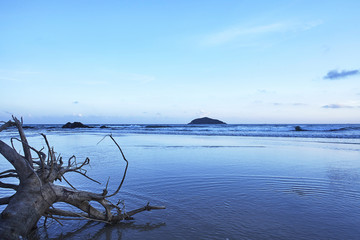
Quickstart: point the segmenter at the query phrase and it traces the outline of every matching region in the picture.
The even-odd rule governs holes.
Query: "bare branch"
[[[18,176],[17,172],[13,169],[9,169],[9,170],[4,171],[0,173],[0,179],[3,178],[9,178],[13,177],[18,178]]]
[[[91,207],[91,211],[88,211],[88,207],[90,206],[88,202],[84,202],[83,204],[79,204],[78,202],[74,204],[70,203],[68,203],[78,208],[84,212],[80,213],[58,209],[53,208],[46,211],[46,214],[56,215],[66,217],[80,218],[79,217],[89,220],[98,221],[108,223],[114,223],[118,222],[122,220],[129,220],[133,218],[131,216],[141,212],[146,211],[165,209],[165,206],[153,206],[149,205],[149,203],[145,206],[122,214],[112,215],[110,216],[112,217],[107,217],[107,214],[100,212],[95,209],[96,211],[97,212],[93,212],[94,208]]]
[[[149,205],[149,202],[147,205],[141,208],[133,210],[123,215],[126,216],[125,219],[128,217],[132,216],[138,213],[145,211],[158,210],[162,209],[166,209],[166,207],[164,206],[153,206]]]
[[[105,211],[105,213],[106,221],[110,222],[112,218],[113,214],[112,216],[111,210],[113,209],[113,205],[109,202],[104,199],[100,201],[97,201],[104,207]]]
[[[0,198],[0,205],[5,205],[9,203],[11,199],[12,195],[11,197],[6,197]]]
[[[20,180],[21,181],[25,181],[27,177],[34,173],[32,167],[27,160],[17,153],[17,152],[2,141],[0,139],[0,152],[14,167],[19,176]]]
[[[5,174],[0,176],[0,180],[2,178],[9,178],[13,177],[14,178],[18,178],[18,176],[19,175],[15,174],[9,173],[11,174]]]
[[[0,175],[1,175],[9,173],[15,173],[17,172],[13,169],[8,169],[10,170],[6,170],[0,173]]]
[[[59,172],[61,175],[63,177],[65,173],[70,172],[74,172],[82,175],[83,176],[96,183],[101,184],[100,182],[86,175],[86,170],[82,169],[85,165],[89,165],[91,159],[87,158],[79,165],[77,164],[75,155],[69,158],[68,162],[68,166],[65,168],[61,168],[61,170]],[[72,163],[71,160],[74,159],[74,160]]]
[[[106,196],[108,192],[107,187],[108,189],[108,185],[110,178],[110,176],[107,181],[105,189],[103,191],[102,195],[105,196]]]
[[[25,159],[30,163],[31,167],[33,164],[30,150],[29,145],[26,138],[24,131],[22,127],[23,121],[21,117],[21,122],[15,117],[13,115],[13,119],[18,130],[21,140],[22,143],[25,156]]]
[[[0,188],[8,188],[12,189],[16,191],[17,190],[19,186],[14,184],[4,183],[0,181]]]
[[[80,174],[85,177],[92,181],[101,185],[102,184],[98,181],[86,175],[86,174],[79,171],[76,171],[71,169],[66,171],[67,172],[74,172]]]
[[[51,184],[51,186],[55,193],[57,197],[57,201],[62,202],[66,202],[69,198],[73,199],[77,199],[80,201],[89,201],[93,200],[95,201],[104,199],[102,198],[104,197],[100,194],[93,193],[91,192],[78,190],[72,189],[62,186]]]
[[[66,177],[62,175],[62,177],[65,181],[71,188],[76,190],[76,188],[65,178]]]
[[[111,134],[109,135],[110,137],[116,145],[120,151],[123,158],[126,163],[126,165],[123,176],[122,180],[117,189],[114,193],[106,196],[106,198],[112,197],[112,196],[116,195],[119,191],[125,179],[128,167],[128,162],[122,150],[118,144],[112,136]]]
[[[9,121],[0,126],[0,132],[12,126],[15,126],[14,122],[13,122],[9,120]]]
[[[44,214],[43,216],[45,216],[44,227],[46,224],[47,218],[53,219],[54,220],[62,226],[64,225],[60,222],[60,220],[64,220],[58,217],[55,217],[51,212],[47,212],[51,209],[47,209],[49,210],[45,213]]]
[[[30,146],[29,146],[31,149],[32,150],[36,153],[37,153],[38,157],[39,157],[40,161],[33,161],[33,163],[35,163],[41,167],[39,168],[44,168],[45,164],[46,154],[42,152],[43,148],[40,150],[39,151],[34,148]]]
[[[79,166],[76,161],[76,157],[74,156],[72,156],[68,161],[68,165],[67,170],[70,171],[75,171],[83,168],[85,165],[89,165],[90,161],[89,157],[88,159],[87,157]],[[74,159],[74,160],[72,163],[71,160]]]
[[[54,209],[48,209],[46,212],[46,214],[56,215],[58,216],[67,217],[69,218],[62,218],[57,217],[57,219],[66,220],[82,220],[80,219],[86,220],[99,221],[97,222],[110,223],[107,221],[90,217],[87,214],[83,213],[78,213],[70,211],[62,210],[63,209],[58,209],[52,208]],[[55,218],[52,216],[52,217],[47,215],[47,217],[51,218]]]
[[[52,158],[51,153],[51,148],[47,139],[46,135],[42,133],[41,134],[43,137],[48,148],[48,156],[47,163],[49,166],[49,158]]]
[[[71,163],[71,160],[74,159],[74,164],[76,164],[76,156],[74,155],[72,156],[68,159],[68,168],[72,167],[73,163]]]
[[[16,140],[20,142],[24,145],[24,144],[28,146],[29,149],[34,151],[38,156],[40,160],[40,162],[34,161],[33,160],[33,164],[34,162],[41,167],[45,166],[44,165],[44,160],[46,157],[46,153],[45,155],[42,151],[41,153],[42,149],[39,151],[32,147],[27,143],[22,141],[22,140],[13,137],[12,139],[11,137],[11,144],[13,149],[16,150],[14,146],[14,145],[13,141]]]
[[[112,140],[116,145],[126,163],[122,179],[114,193],[108,195],[108,190],[109,178],[105,188],[101,194],[85,191],[77,190],[64,176],[65,173],[70,172],[78,173],[92,181],[101,184],[87,175],[87,171],[83,168],[91,163],[88,157],[84,161],[78,162],[75,156],[70,157],[68,161],[67,166],[63,166],[63,161],[61,156],[50,145],[46,136],[42,134],[48,151],[48,155],[42,152],[43,148],[41,150],[37,150],[29,145],[26,138],[22,127],[23,121],[13,117],[14,122],[10,121],[0,126],[0,131],[14,124],[15,124],[20,135],[20,139],[16,138],[11,138],[11,144],[7,144],[0,140],[0,153],[12,164],[15,169],[11,169],[0,172],[0,179],[13,178],[18,178],[20,181],[19,185],[11,183],[5,183],[0,181],[0,188],[11,189],[17,191],[13,196],[0,198],[0,205],[7,205],[0,218],[0,234],[3,238],[10,239],[26,238],[31,230],[37,223],[41,216],[52,219],[58,222],[62,219],[84,219],[107,223],[115,223],[125,219],[132,219],[131,216],[138,213],[155,209],[164,209],[164,206],[152,206],[148,205],[125,213],[125,206],[121,200],[115,205],[107,199],[118,194],[124,182],[129,164],[122,150],[113,137],[109,135]],[[76,211],[69,211],[53,208],[53,203],[60,202],[66,203],[76,208]],[[25,156],[21,156],[14,147],[14,140],[21,142]],[[72,188],[56,185],[52,182],[63,179]],[[31,154],[33,150],[37,154],[38,158],[32,159]],[[94,202],[98,203],[103,207],[95,208]],[[118,205],[122,203],[123,207]],[[35,162],[36,168],[33,167]]]

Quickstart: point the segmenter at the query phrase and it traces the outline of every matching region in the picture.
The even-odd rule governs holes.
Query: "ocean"
[[[93,128],[75,129],[62,129],[60,125],[27,125],[26,133],[30,144],[39,149],[45,145],[39,133],[47,134],[50,144],[66,159],[75,154],[79,160],[89,157],[91,161],[87,174],[103,184],[94,183],[79,175],[70,174],[67,178],[75,186],[80,189],[101,192],[109,178],[109,191],[115,190],[123,174],[124,163],[116,147],[109,138],[102,139],[108,134],[112,134],[121,147],[129,162],[128,173],[120,193],[112,201],[123,200],[127,211],[144,206],[149,202],[154,205],[165,205],[168,209],[139,213],[133,220],[114,225],[83,221],[61,221],[62,225],[54,221],[48,221],[45,227],[40,220],[34,239],[360,239],[360,124],[335,124],[228,125],[181,125],[118,124],[114,125],[89,125]],[[11,137],[18,136],[14,128],[0,132],[0,139],[9,143]],[[0,170],[7,170],[10,166],[8,162],[0,155]],[[0,195],[5,196],[12,193],[1,189]],[[299,126],[303,131],[295,131],[295,126]],[[66,208],[70,207],[58,204]]]
[[[281,137],[320,138],[325,138],[360,139],[360,124],[239,124],[199,125],[177,124],[102,124],[89,124],[90,128],[64,129],[61,124],[31,124],[25,125],[29,134],[43,132],[47,134],[60,134],[73,133],[106,134],[110,133],[115,134],[154,134],[183,135],[225,136],[243,136],[266,137]],[[14,132],[15,129],[10,129],[6,131],[5,135]],[[296,127],[300,127],[301,131],[295,131]],[[4,131],[1,135],[0,136],[4,135]]]

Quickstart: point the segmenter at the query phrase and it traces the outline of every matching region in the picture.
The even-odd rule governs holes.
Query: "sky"
[[[0,1],[0,120],[7,121],[13,115],[24,118],[24,123],[65,123],[69,121],[80,121],[84,123],[187,123],[196,118],[205,116],[236,124],[327,123],[360,123],[360,0],[321,0],[317,1],[287,0],[275,0],[175,1],[110,1],[73,0],[53,1]]]

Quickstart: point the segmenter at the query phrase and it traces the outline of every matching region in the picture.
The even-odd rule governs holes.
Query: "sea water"
[[[164,125],[111,125],[100,129],[98,125],[88,129],[62,129],[57,125],[35,125],[26,130],[29,143],[38,148],[45,146],[39,132],[46,133],[51,144],[65,159],[75,154],[79,162],[87,157],[92,160],[87,174],[103,184],[95,184],[80,175],[69,174],[67,178],[75,186],[80,189],[101,192],[110,176],[109,191],[114,191],[122,177],[125,164],[113,142],[108,137],[100,142],[104,136],[111,133],[122,148],[129,162],[129,167],[125,182],[120,192],[112,201],[123,200],[126,211],[143,206],[149,202],[153,205],[165,205],[167,209],[141,213],[134,216],[135,220],[127,221],[114,225],[82,221],[61,221],[63,225],[49,220],[44,228],[41,220],[34,238],[43,239],[303,239],[360,239],[360,150],[359,125],[300,125],[305,131],[294,131],[294,125],[232,125],[212,126]],[[14,128],[0,133],[0,139],[7,142],[16,134]],[[1,170],[8,169],[9,165],[2,156],[0,162]],[[1,190],[1,197],[9,193]]]

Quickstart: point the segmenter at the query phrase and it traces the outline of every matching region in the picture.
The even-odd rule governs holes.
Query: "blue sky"
[[[360,1],[290,1],[133,1],[0,1],[0,120],[8,120],[12,114],[24,117],[26,123],[63,123],[69,121],[81,121],[85,123],[186,123],[197,117],[209,116],[230,123],[360,123],[360,13]]]

